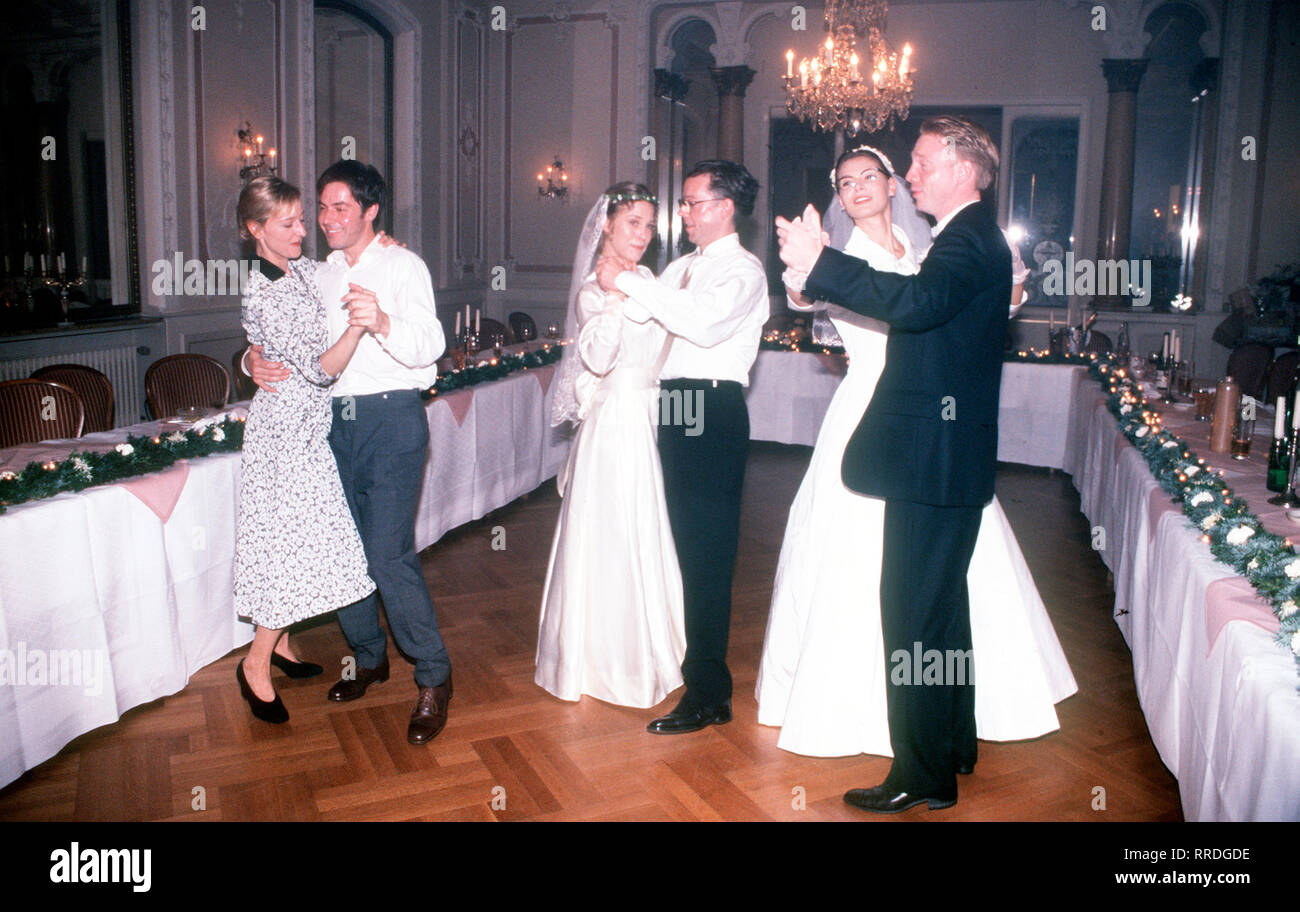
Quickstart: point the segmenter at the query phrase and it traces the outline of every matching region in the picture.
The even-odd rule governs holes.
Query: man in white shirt
[[[751,214],[759,184],[740,163],[710,159],[697,164],[686,177],[678,207],[685,231],[698,250],[671,263],[658,280],[646,279],[614,259],[602,260],[596,273],[603,289],[628,295],[625,313],[632,319],[657,319],[675,338],[661,374],[661,411],[658,438],[668,511],[683,579],[687,650],[682,669],[687,691],[673,712],[648,724],[648,731],[658,734],[686,733],[731,720],[732,679],[726,663],[731,605],[731,585],[736,555],[741,494],[749,440],[748,413],[743,394],[769,312],[765,273],[759,260],[740,245],[734,218]],[[693,407],[671,408],[688,396]]]
[[[401,246],[382,246],[373,228],[386,187],[374,167],[346,159],[329,167],[318,179],[318,222],[332,251],[316,274],[326,308],[329,340],[339,339],[350,323],[368,329],[348,366],[333,387],[333,421],[329,437],[342,484],[379,592],[336,612],[356,659],[355,677],[346,675],[329,690],[329,699],[342,702],[360,698],[371,683],[388,680],[387,640],[378,618],[378,595],[382,595],[389,626],[400,649],[416,663],[414,675],[419,693],[408,727],[408,742],[424,745],[444,727],[452,691],[450,663],[414,544],[414,522],[428,450],[428,425],[420,392],[436,380],[436,361],[446,349],[444,331],[436,315],[430,274],[420,258]],[[288,375],[277,363],[264,361],[255,349],[249,356],[252,376],[263,389]]]

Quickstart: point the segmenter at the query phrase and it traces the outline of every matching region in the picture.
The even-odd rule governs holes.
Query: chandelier
[[[268,151],[264,150],[264,137],[260,134],[255,134],[250,123],[246,122],[243,128],[237,130],[241,151],[239,177],[244,183],[255,178],[275,175],[277,170],[276,157],[278,152],[272,147]]]
[[[795,68],[793,49],[786,52],[787,69],[784,78],[788,111],[826,133],[840,128],[853,135],[863,129],[873,132],[890,127],[894,117],[901,121],[908,117],[913,89],[910,43],[905,45],[901,54],[892,53],[884,37],[888,0],[827,0],[824,19],[829,36],[815,57],[802,59]]]

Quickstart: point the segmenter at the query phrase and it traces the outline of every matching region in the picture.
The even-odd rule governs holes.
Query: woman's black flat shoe
[[[286,657],[276,653],[272,653],[271,664],[282,671],[292,679],[316,677],[324,672],[322,666],[308,662],[296,662]]]
[[[249,686],[243,671],[244,663],[242,659],[237,668],[236,675],[240,688],[241,694],[248,703],[255,718],[269,723],[280,724],[289,721],[289,715],[278,693],[273,701],[263,701],[254,694]]]

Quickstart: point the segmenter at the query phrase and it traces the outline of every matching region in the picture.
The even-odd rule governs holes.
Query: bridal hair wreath
[[[635,191],[630,192],[623,192],[604,196],[606,204],[614,206],[641,201],[645,201],[656,207],[658,206],[658,201],[657,197],[651,194],[645,194]]]
[[[851,157],[853,153],[867,153],[876,157],[883,165],[890,176],[896,176],[896,171],[889,158],[881,151],[869,145],[864,144],[856,147],[850,150],[845,155],[841,156],[841,160]],[[832,186],[837,188],[837,180],[836,169],[832,168],[830,172],[830,178]]]

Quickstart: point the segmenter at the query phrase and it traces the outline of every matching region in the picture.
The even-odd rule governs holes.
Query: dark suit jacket
[[[854,491],[883,498],[946,506],[979,506],[993,498],[1002,354],[1009,312],[1012,256],[989,205],[978,201],[957,213],[936,239],[915,277],[876,271],[861,260],[827,247],[807,279],[805,293],[890,324],[886,365],[871,402],[846,449],[842,465],[843,482]]]

